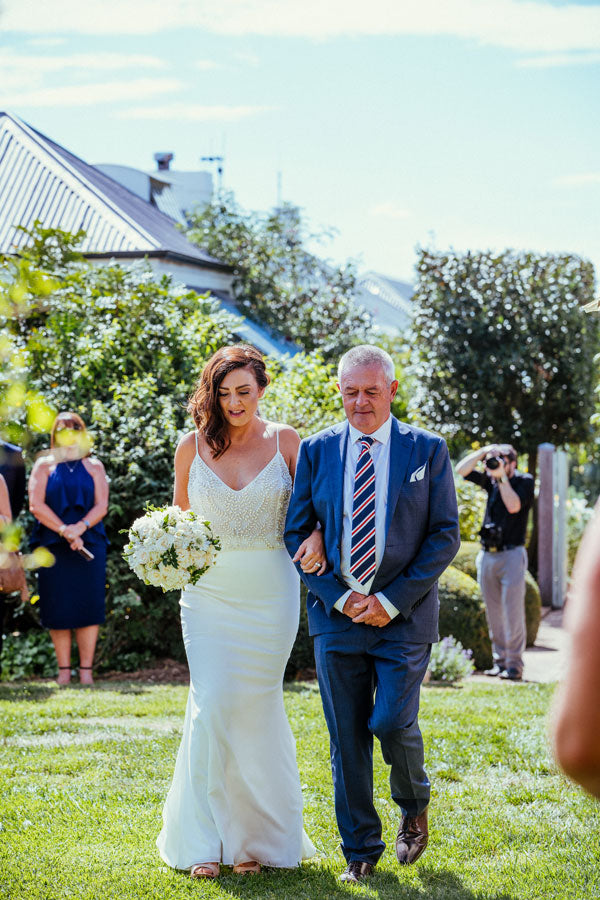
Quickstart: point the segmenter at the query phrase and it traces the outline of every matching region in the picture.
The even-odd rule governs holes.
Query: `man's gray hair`
[[[342,375],[344,371],[352,367],[379,364],[382,368],[387,380],[391,384],[395,379],[395,367],[392,358],[385,350],[373,345],[358,345],[347,351],[340,359],[338,365],[338,382],[341,382]]]

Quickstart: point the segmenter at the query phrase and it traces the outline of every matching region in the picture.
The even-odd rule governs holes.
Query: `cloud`
[[[221,63],[216,62],[211,60],[200,59],[193,62],[193,67],[198,70],[203,71],[207,71],[217,69],[222,67]]]
[[[233,58],[236,62],[255,68],[260,65],[260,57],[254,53],[246,52],[237,52],[233,54]]]
[[[0,58],[0,74],[5,71],[14,73],[20,71],[27,73],[49,74],[68,70],[95,71],[114,71],[132,69],[165,69],[166,65],[165,61],[155,56],[123,54],[108,52],[65,55],[58,56],[42,55],[27,55],[10,52],[3,52]]]
[[[519,68],[544,68],[600,64],[600,52],[584,52],[580,53],[553,54],[524,58],[516,61],[515,65]]]
[[[403,220],[411,217],[411,213],[409,210],[399,207],[392,201],[383,201],[370,207],[367,214],[371,216],[397,220]]]
[[[600,184],[600,172],[584,173],[566,175],[556,178],[553,182],[554,186],[563,188],[574,187],[583,187]]]
[[[236,106],[218,105],[210,106],[180,102],[162,106],[137,107],[120,110],[117,114],[118,118],[141,120],[170,120],[196,122],[234,122],[246,118],[272,111],[274,107],[260,106]]]
[[[159,79],[144,78],[125,81],[95,83],[43,88],[7,94],[0,94],[0,108],[43,107],[68,107],[85,106],[102,103],[129,102],[133,100],[142,100],[177,91],[184,87],[183,83],[175,79]]]
[[[197,28],[203,31],[227,35],[255,35],[322,39],[345,36],[409,35],[432,36],[452,36],[482,44],[498,46],[526,52],[562,53],[575,50],[600,50],[600,6],[574,3],[557,5],[549,0],[390,0],[327,0],[305,0],[301,3],[276,0],[220,0],[218,6],[208,0],[107,0],[100,3],[83,3],[79,0],[4,0],[2,29],[33,34],[155,34],[170,30]]]
[[[59,37],[40,37],[36,38],[32,38],[27,41],[28,45],[39,47],[54,47],[62,45],[66,43],[66,39]]]

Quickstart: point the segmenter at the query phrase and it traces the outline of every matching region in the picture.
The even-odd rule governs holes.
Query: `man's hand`
[[[499,455],[500,451],[498,444],[492,444],[485,446],[478,451],[480,460],[484,460],[488,454],[495,455]]]
[[[349,596],[345,602],[343,609],[343,613],[354,620],[363,612],[366,610],[370,598],[364,595],[354,591]]]
[[[378,627],[383,627],[391,621],[391,618],[375,595],[370,595],[365,599],[369,602],[363,612],[359,615],[353,618],[354,622],[367,624]]]
[[[506,470],[506,462],[500,455],[497,457],[500,461],[500,465],[495,469],[491,469],[486,466],[486,473],[491,479],[497,480],[503,477],[508,477],[508,474]]]

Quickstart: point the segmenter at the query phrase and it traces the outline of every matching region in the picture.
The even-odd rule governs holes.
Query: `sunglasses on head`
[[[65,430],[69,430],[82,431],[82,426],[78,422],[74,421],[61,421],[56,428],[56,432]]]

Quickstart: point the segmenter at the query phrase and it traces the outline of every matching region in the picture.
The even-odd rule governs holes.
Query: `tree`
[[[97,455],[104,461],[111,484],[111,503],[105,526],[112,546],[108,561],[107,622],[99,647],[101,662],[129,669],[148,656],[177,653],[181,642],[176,599],[141,584],[120,556],[124,538],[120,535],[143,510],[146,503],[169,503],[172,493],[173,453],[180,435],[187,428],[185,403],[205,359],[222,344],[235,342],[234,328],[238,320],[219,310],[218,303],[175,284],[166,276],[158,281],[144,262],[128,269],[116,265],[92,266],[76,253],[77,238],[54,229],[37,229],[31,234],[32,242],[27,254],[19,260],[5,259],[0,272],[6,285],[28,283],[27,298],[0,321],[3,331],[10,335],[13,357],[19,361],[26,395],[43,398],[53,410],[70,409],[79,412],[90,427]],[[16,405],[11,409],[10,435],[27,429],[27,411]],[[45,433],[32,434],[31,455],[48,443]],[[24,627],[36,610],[23,610]],[[52,416],[42,431],[50,429]]]
[[[371,317],[357,306],[358,292],[355,273],[350,265],[336,268],[307,250],[306,241],[324,236],[309,234],[298,209],[288,205],[264,215],[242,210],[231,195],[219,196],[214,202],[192,214],[187,234],[188,239],[197,243],[210,253],[234,267],[234,296],[242,312],[308,351],[319,350],[327,360],[336,358],[352,345],[367,342],[370,334]]]
[[[583,313],[582,307],[593,299],[594,275],[592,264],[572,255],[540,255],[526,252],[438,253],[422,249],[417,263],[418,279],[414,300],[416,407],[449,440],[455,453],[473,442],[507,441],[529,455],[529,471],[534,473],[538,443],[549,441],[557,445],[585,442],[590,438],[597,368],[594,357],[599,347],[599,323]]]
[[[144,262],[127,269],[115,264],[93,266],[77,253],[77,238],[55,229],[35,229],[29,250],[23,258],[0,261],[0,300],[0,326],[14,372],[20,380],[0,382],[0,397],[8,437],[30,436],[29,458],[47,444],[47,433],[57,410],[71,409],[80,413],[90,428],[96,453],[103,461],[110,479],[111,496],[106,524],[111,546],[108,557],[107,623],[100,634],[99,663],[105,667],[132,669],[154,656],[183,656],[176,594],[143,585],[130,570],[120,554],[126,538],[121,534],[144,509],[147,500],[156,505],[171,502],[173,483],[173,453],[181,435],[194,427],[186,412],[186,401],[205,361],[220,345],[236,342],[235,329],[240,320],[223,312],[216,301],[177,285],[169,277],[158,279]],[[291,424],[304,434],[316,431],[342,415],[332,367],[324,364],[319,354],[300,354],[284,366],[275,360],[266,360],[273,380],[260,409],[263,414]],[[20,619],[12,625],[24,630],[34,624],[36,607],[19,610]],[[31,428],[36,404],[45,410],[44,421]],[[28,516],[27,532],[33,523]]]

